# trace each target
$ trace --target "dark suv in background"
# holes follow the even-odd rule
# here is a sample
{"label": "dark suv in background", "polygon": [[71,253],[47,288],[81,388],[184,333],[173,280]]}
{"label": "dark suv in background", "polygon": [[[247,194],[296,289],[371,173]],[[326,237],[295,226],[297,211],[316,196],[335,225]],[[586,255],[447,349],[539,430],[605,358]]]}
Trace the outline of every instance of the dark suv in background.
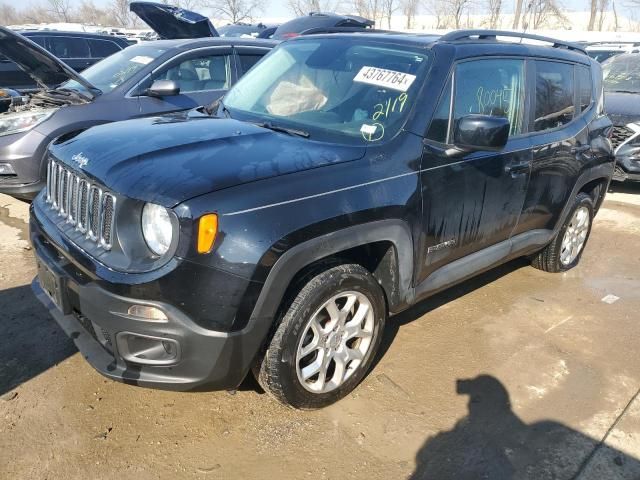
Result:
{"label": "dark suv in background", "polygon": [[[119,122],[94,128],[54,143],[49,150],[47,187],[31,205],[30,236],[38,261],[37,295],[91,363],[102,375],[131,384],[184,390],[206,384],[211,388],[235,389],[251,369],[262,386],[279,401],[302,409],[329,405],[355,388],[372,364],[388,317],[443,289],[514,258],[529,255],[535,268],[554,273],[577,266],[614,170],[613,154],[607,135],[611,125],[603,110],[601,67],[579,47],[541,37],[507,32],[461,31],[435,40],[414,35],[369,33],[302,36],[282,43],[241,79],[215,107],[216,117],[197,112]],[[522,38],[522,43],[500,41],[503,36]]]}
{"label": "dark suv in background", "polygon": [[[75,71],[80,72],[112,54],[122,50],[130,45],[124,38],[80,32],[36,31],[17,31],[21,35],[44,48],[57,58],[62,60]],[[0,88],[6,88],[23,92],[37,91],[38,86],[28,73],[24,71],[16,64],[5,56],[0,54]],[[48,87],[54,87],[54,84],[49,84]]]}

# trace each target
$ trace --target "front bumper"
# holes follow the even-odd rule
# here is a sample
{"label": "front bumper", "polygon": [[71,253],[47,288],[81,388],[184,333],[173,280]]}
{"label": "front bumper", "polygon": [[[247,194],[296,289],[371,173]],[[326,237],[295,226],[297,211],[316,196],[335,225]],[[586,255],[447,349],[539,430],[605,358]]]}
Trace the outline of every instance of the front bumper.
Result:
{"label": "front bumper", "polygon": [[42,159],[49,140],[46,136],[34,130],[21,133],[0,136],[0,163],[10,165],[16,175],[0,175],[0,192],[22,199],[32,200],[44,186],[44,172]]}
{"label": "front bumper", "polygon": [[[240,384],[248,372],[271,323],[265,321],[250,321],[243,330],[226,332],[207,329],[196,323],[180,309],[162,301],[134,298],[117,294],[103,287],[105,282],[94,279],[69,257],[69,253],[54,244],[33,216],[30,223],[32,244],[39,263],[58,280],[59,289],[53,297],[44,291],[38,277],[32,284],[33,291],[93,367],[106,377],[129,384],[174,390],[189,390],[201,387],[209,389],[234,389]],[[124,352],[120,340],[123,336],[135,336],[166,340],[177,346],[178,353],[174,361],[164,365],[151,365],[129,360],[129,352]],[[161,322],[131,317],[127,312],[131,305],[155,306],[166,314],[167,320]],[[193,282],[199,278],[196,272]]]}

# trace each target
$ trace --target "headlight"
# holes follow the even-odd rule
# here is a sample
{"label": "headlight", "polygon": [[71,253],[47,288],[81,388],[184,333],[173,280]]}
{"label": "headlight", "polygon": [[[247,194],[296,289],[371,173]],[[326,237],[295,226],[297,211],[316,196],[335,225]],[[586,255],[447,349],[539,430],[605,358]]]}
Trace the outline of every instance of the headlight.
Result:
{"label": "headlight", "polygon": [[152,252],[160,256],[165,254],[168,250],[171,244],[173,235],[173,228],[169,212],[166,208],[156,204],[146,203],[142,212],[142,230],[145,241]]}
{"label": "headlight", "polygon": [[26,131],[33,128],[51,116],[56,110],[54,109],[48,109],[46,110],[27,111],[19,113],[11,113],[0,116],[0,136]]}

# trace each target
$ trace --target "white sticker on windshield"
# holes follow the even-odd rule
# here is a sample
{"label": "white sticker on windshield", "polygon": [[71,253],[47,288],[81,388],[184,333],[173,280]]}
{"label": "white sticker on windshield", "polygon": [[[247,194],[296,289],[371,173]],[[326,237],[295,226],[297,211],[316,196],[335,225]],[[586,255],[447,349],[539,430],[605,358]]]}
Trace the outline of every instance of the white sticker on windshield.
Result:
{"label": "white sticker on windshield", "polygon": [[354,82],[366,83],[369,84],[388,88],[404,92],[406,92],[412,84],[417,76],[401,72],[368,66],[363,66],[355,77]]}
{"label": "white sticker on windshield", "polygon": [[376,131],[377,130],[377,126],[375,125],[363,124],[361,127],[360,131],[365,134],[369,135],[373,135]]}
{"label": "white sticker on windshield", "polygon": [[143,56],[136,56],[130,59],[130,61],[136,63],[144,65],[146,65],[153,61],[153,57]]}

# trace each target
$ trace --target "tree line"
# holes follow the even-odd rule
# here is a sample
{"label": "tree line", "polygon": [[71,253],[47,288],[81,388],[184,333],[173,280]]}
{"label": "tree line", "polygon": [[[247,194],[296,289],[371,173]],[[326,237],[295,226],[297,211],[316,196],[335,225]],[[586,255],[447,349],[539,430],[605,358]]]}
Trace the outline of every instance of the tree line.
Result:
{"label": "tree line", "polygon": [[[513,14],[505,20],[505,0],[287,0],[288,9],[293,16],[305,15],[310,12],[331,11],[356,14],[374,20],[379,28],[391,28],[393,16],[403,16],[405,28],[419,28],[416,22],[418,15],[429,14],[434,23],[427,28],[441,29],[474,27],[526,29],[561,28],[570,24],[560,0],[513,0]],[[98,6],[91,0],[82,0],[79,5],[74,5],[71,0],[41,0],[23,8],[18,8],[3,1],[0,5],[0,25],[35,23],[77,22],[87,24],[128,28],[143,28],[141,20],[129,11],[129,0],[113,0],[105,6]],[[199,10],[221,21],[230,23],[258,21],[265,12],[265,0],[160,0],[164,3],[192,10]],[[612,12],[617,27],[616,0],[584,0],[586,9],[590,12],[587,30],[602,30],[608,12]],[[640,0],[628,0],[639,6]],[[477,14],[483,16],[478,26]]]}

